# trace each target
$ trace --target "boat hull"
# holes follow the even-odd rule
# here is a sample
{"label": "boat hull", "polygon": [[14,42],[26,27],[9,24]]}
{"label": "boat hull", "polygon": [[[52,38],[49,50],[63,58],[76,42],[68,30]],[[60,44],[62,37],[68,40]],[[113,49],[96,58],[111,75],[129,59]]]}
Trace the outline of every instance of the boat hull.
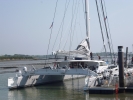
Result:
{"label": "boat hull", "polygon": [[69,80],[73,78],[73,79],[78,78],[85,77],[85,75],[33,75],[31,76],[22,76],[12,77],[8,79],[8,88],[11,89],[21,88],[35,86],[37,85],[41,85],[55,82],[60,82],[65,80]]}

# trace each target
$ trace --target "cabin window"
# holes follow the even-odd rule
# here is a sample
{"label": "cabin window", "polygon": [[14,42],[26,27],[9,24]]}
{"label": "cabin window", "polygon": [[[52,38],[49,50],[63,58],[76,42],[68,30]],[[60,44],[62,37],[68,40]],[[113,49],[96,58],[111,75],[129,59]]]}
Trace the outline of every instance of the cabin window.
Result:
{"label": "cabin window", "polygon": [[69,68],[84,68],[84,62],[71,62],[69,66],[71,67]]}
{"label": "cabin window", "polygon": [[108,69],[112,69],[118,67],[116,66],[109,66]]}
{"label": "cabin window", "polygon": [[78,67],[77,62],[72,62],[71,65],[72,63],[72,68],[77,68]]}
{"label": "cabin window", "polygon": [[103,62],[100,62],[100,66],[106,66],[107,64]]}

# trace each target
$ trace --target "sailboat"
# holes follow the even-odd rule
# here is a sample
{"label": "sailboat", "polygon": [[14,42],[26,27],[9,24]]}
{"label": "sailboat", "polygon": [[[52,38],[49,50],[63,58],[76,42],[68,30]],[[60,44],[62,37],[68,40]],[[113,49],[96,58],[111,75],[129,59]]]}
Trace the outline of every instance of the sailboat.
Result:
{"label": "sailboat", "polygon": [[[8,78],[8,88],[11,89],[25,87],[29,86],[33,86],[43,84],[56,82],[76,78],[90,76],[95,76],[97,79],[98,74],[96,73],[100,73],[109,66],[106,63],[106,62],[99,60],[91,60],[89,59],[90,53],[89,36],[89,32],[88,7],[88,0],[85,0],[85,4],[86,20],[86,38],[77,46],[76,50],[67,52],[66,51],[62,52],[65,55],[66,55],[63,60],[59,61],[55,61],[52,63],[54,64],[49,67],[45,67],[38,69],[37,69],[33,66],[34,67],[30,70],[27,70],[27,67],[25,66],[17,73],[15,77],[12,77]],[[73,59],[68,59],[68,55],[73,55]],[[86,59],[82,59],[84,58],[80,56],[82,55],[86,55]],[[86,84],[88,85],[88,81]],[[60,53],[62,53],[61,52],[57,52]]]}

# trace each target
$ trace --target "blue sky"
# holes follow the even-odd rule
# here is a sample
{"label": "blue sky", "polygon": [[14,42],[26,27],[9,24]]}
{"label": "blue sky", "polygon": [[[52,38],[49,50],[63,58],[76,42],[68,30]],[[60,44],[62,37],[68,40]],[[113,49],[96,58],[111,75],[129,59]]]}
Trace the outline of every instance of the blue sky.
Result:
{"label": "blue sky", "polygon": [[[48,46],[51,30],[49,28],[53,20],[54,14],[55,4],[56,6],[56,0],[24,0],[18,1],[20,0],[0,0],[0,55],[7,54],[21,54],[38,55],[42,55],[47,54],[47,49],[49,54],[54,50],[61,49],[64,47],[65,41],[70,39],[67,39],[68,34],[66,33],[71,33],[71,28],[70,30],[71,25],[72,5],[73,1],[71,0],[70,1],[69,7],[66,14],[64,22],[64,26],[63,26],[57,41],[55,43],[55,37],[57,36],[61,22],[62,21],[65,7],[65,4],[66,0],[58,0],[58,4],[55,16],[54,24],[49,48],[48,50]],[[111,36],[113,44],[114,51],[117,52],[118,45],[119,46],[123,46],[125,51],[127,46],[128,47],[130,52],[132,51],[133,37],[133,12],[132,14],[133,8],[133,0],[104,0],[106,5],[106,9],[109,23]],[[95,0],[89,0],[90,10],[90,41],[91,51],[94,52],[101,52],[103,47],[102,37],[98,20],[98,16],[97,14]],[[77,12],[77,16],[78,17],[74,16],[74,21],[77,17],[76,26],[74,30],[74,35],[75,39],[73,39],[73,41],[71,45],[71,50],[75,49],[76,47],[86,35],[85,31],[84,12],[83,14],[82,0],[74,0],[74,3],[79,2],[78,10],[76,10]],[[69,42],[65,47],[66,50],[69,50],[70,44]],[[60,47],[59,45],[61,34],[62,32],[62,37]],[[53,46],[54,42],[55,44],[54,49]],[[106,42],[107,44],[107,41],[105,38]],[[105,37],[106,38],[106,34]]]}

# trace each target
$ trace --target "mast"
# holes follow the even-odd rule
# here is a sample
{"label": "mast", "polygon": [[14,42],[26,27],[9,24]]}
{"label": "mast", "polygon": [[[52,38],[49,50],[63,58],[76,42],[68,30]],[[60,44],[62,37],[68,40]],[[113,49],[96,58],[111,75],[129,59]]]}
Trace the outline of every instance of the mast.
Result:
{"label": "mast", "polygon": [[[86,22],[86,33],[88,45],[88,46],[90,50],[90,41],[89,43],[90,33],[89,35],[90,31],[90,28],[89,25],[90,27],[89,23],[90,21],[89,20],[90,20],[88,10],[89,9],[88,5],[88,1],[90,0],[85,0],[85,10]],[[88,18],[89,18],[89,19],[88,19]]]}

